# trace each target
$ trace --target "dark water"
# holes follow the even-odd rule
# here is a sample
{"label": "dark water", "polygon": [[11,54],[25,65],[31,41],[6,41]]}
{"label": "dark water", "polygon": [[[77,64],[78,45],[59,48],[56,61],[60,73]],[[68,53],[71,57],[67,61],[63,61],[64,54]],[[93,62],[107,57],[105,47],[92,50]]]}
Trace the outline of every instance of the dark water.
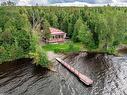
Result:
{"label": "dark water", "polygon": [[9,62],[5,64],[0,65],[0,95],[127,95],[127,59],[126,57],[122,57],[104,56],[98,55],[94,57],[90,58],[86,58],[82,54],[67,58],[64,60],[81,72],[89,77],[94,80],[94,82],[93,86],[89,87],[88,87],[80,82],[76,77],[62,66],[56,62],[55,61],[57,71],[56,72],[52,72],[40,67],[36,67],[36,66],[32,64],[32,60],[28,59],[23,59],[12,62]]}
{"label": "dark water", "polygon": [[122,48],[118,50],[119,53],[123,55],[127,55],[127,46],[126,48]]}

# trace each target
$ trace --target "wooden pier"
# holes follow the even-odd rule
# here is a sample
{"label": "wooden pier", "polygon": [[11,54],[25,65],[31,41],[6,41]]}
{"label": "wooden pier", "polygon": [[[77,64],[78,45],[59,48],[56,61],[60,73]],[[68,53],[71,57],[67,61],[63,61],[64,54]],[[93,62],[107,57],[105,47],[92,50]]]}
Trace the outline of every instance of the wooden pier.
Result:
{"label": "wooden pier", "polygon": [[84,83],[89,86],[90,85],[94,84],[93,83],[93,80],[92,80],[86,76],[77,71],[76,69],[72,67],[68,64],[59,58],[57,58],[55,59],[63,65],[74,74]]}

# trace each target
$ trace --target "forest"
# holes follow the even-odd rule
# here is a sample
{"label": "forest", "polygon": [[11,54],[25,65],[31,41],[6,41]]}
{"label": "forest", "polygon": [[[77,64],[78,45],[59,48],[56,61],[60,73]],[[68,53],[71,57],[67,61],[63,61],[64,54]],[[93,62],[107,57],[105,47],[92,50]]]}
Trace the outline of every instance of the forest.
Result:
{"label": "forest", "polygon": [[[123,7],[112,7],[108,6],[102,7],[93,7],[95,8],[87,7],[38,7],[40,6],[32,7],[27,7],[5,6],[1,6],[0,9],[0,63],[2,63],[6,61],[9,61],[21,58],[32,58],[34,59],[34,63],[39,64],[45,67],[47,67],[49,62],[47,58],[45,50],[43,49],[40,41],[43,36],[47,38],[49,38],[50,37],[49,28],[50,27],[58,28],[67,33],[67,35],[72,42],[75,43],[82,43],[84,48],[88,51],[98,51],[103,52],[116,53],[116,49],[122,44],[126,45],[127,43],[127,9]],[[41,33],[41,30],[44,30],[44,33]]]}

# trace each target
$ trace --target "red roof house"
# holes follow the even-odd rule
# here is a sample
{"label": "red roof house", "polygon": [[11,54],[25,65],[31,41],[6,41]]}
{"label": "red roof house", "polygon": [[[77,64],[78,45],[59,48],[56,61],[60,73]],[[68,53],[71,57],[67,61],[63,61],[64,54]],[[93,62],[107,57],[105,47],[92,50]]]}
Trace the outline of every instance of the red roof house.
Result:
{"label": "red roof house", "polygon": [[58,29],[54,28],[50,28],[51,36],[49,40],[47,41],[50,43],[57,43],[64,42],[66,37],[66,33]]}

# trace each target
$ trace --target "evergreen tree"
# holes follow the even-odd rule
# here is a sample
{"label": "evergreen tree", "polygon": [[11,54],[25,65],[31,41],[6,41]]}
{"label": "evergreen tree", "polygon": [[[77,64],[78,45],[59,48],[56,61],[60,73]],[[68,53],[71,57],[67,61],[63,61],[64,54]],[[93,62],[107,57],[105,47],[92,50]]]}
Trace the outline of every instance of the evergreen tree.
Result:
{"label": "evergreen tree", "polygon": [[86,23],[84,24],[82,24],[79,28],[78,37],[80,41],[84,44],[85,48],[88,48],[86,49],[91,50],[95,48],[95,46],[92,34],[89,30]]}
{"label": "evergreen tree", "polygon": [[61,23],[61,30],[66,31],[64,32],[68,33],[68,16],[66,15]]}
{"label": "evergreen tree", "polygon": [[74,31],[72,36],[72,40],[75,42],[78,42],[79,40],[78,36],[77,36],[81,26],[83,23],[83,21],[81,17],[76,21],[76,22],[74,26]]}
{"label": "evergreen tree", "polygon": [[58,25],[58,19],[56,15],[54,13],[53,15],[52,13],[50,22],[52,27],[56,27],[57,29]]}
{"label": "evergreen tree", "polygon": [[50,37],[50,25],[46,19],[43,23],[43,32],[42,36],[46,39],[48,40]]}
{"label": "evergreen tree", "polygon": [[73,23],[68,23],[68,33],[67,33],[70,38],[72,37],[73,33],[73,28],[74,28],[72,24]]}

